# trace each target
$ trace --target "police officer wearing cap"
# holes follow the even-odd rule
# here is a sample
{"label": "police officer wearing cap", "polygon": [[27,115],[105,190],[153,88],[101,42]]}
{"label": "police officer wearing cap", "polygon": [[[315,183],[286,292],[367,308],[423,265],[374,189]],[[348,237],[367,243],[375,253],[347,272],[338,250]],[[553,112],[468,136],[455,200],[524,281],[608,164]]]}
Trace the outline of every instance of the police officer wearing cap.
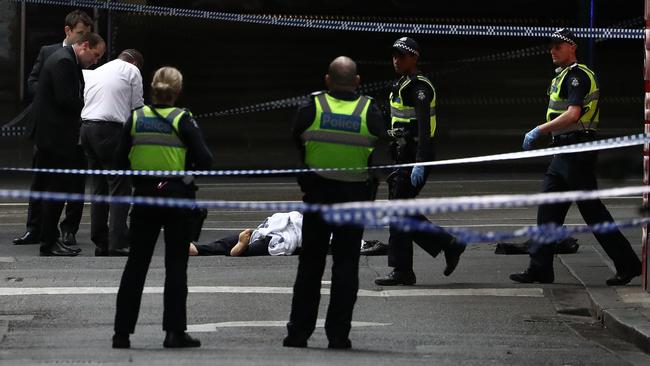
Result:
{"label": "police officer wearing cap", "polygon": [[[391,118],[391,129],[388,134],[393,137],[391,152],[396,164],[431,161],[435,158],[434,141],[436,126],[436,116],[435,112],[436,94],[432,82],[418,70],[417,64],[420,53],[420,48],[416,41],[408,37],[402,37],[392,45],[394,70],[401,76],[393,85],[390,96]],[[466,245],[445,231],[432,232],[405,232],[391,224],[388,251],[388,265],[394,269],[387,276],[376,278],[375,283],[382,286],[405,285],[413,285],[416,281],[413,265],[413,240],[434,258],[443,250],[446,260],[445,277],[454,271]],[[421,165],[410,168],[400,168],[391,173],[387,180],[389,187],[389,199],[408,199],[416,197],[425,184],[430,169]],[[413,218],[422,221],[428,220],[422,215]]]}
{"label": "police officer wearing cap", "polygon": [[[188,244],[191,239],[189,209],[180,207],[160,207],[144,205],[134,205],[131,213],[130,230],[131,242],[129,255],[121,280],[117,298],[113,343],[113,348],[130,348],[129,336],[135,329],[147,272],[161,228],[164,228],[165,250],[165,277],[163,327],[166,335],[163,345],[167,348],[200,347],[200,341],[186,334],[186,315]],[[162,67],[155,72],[151,85],[153,105],[146,105],[133,111],[132,115],[125,124],[117,153],[118,166],[138,170],[173,171],[210,169],[213,157],[205,144],[201,131],[189,112],[174,106],[182,88],[182,74],[174,67]],[[172,176],[167,177],[153,176],[138,176],[133,178],[134,196],[173,199],[194,199],[196,187],[191,176]]]}
{"label": "police officer wearing cap", "polygon": [[[307,341],[315,329],[320,298],[321,282],[330,246],[332,255],[331,295],[325,323],[325,332],[329,342],[328,348],[346,349],[352,347],[349,338],[353,310],[358,290],[358,268],[363,226],[353,225],[336,225],[326,222],[319,212],[303,212],[302,243],[296,280],[294,286],[290,320],[287,325],[288,335],[283,341],[284,347],[307,347]],[[333,60],[325,77],[327,91],[313,93],[309,101],[297,110],[293,127],[293,138],[302,154],[304,165],[309,168],[364,168],[368,166],[376,141],[385,131],[381,114],[372,98],[358,94],[356,90],[360,81],[354,61],[342,55]],[[303,201],[308,204],[330,204],[355,201],[367,201],[373,199],[376,186],[367,169],[344,171],[314,172],[299,176],[298,182],[304,194]]]}
{"label": "police officer wearing cap", "polygon": [[[558,67],[549,89],[549,101],[545,123],[537,126],[526,134],[523,143],[523,150],[534,149],[534,143],[542,134],[551,134],[553,146],[560,146],[595,140],[599,121],[599,89],[595,73],[586,66],[577,62],[576,54],[577,44],[575,35],[567,29],[560,29],[552,34],[550,40],[550,53],[554,64]],[[557,192],[579,190],[597,190],[595,171],[597,151],[575,153],[554,155],[545,175],[543,185],[543,192]],[[625,285],[641,273],[641,263],[625,236],[617,229],[607,233],[594,232],[594,236],[614,263],[617,273],[606,281],[608,286]],[[521,283],[550,283],[554,282],[553,259],[553,246],[534,242],[530,249],[530,264],[526,271],[509,275],[512,280]],[[614,222],[611,214],[599,199],[575,202],[587,225],[593,225],[604,222]],[[563,226],[571,202],[554,204],[543,204],[538,207],[537,225],[552,224]]]}

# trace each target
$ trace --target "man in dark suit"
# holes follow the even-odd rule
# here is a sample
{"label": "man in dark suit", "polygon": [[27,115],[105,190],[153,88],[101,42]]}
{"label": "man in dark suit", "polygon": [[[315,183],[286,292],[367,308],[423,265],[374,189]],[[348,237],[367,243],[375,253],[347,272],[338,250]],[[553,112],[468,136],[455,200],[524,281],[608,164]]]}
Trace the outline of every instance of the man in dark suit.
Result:
{"label": "man in dark suit", "polygon": [[[65,46],[72,45],[84,34],[90,32],[93,21],[86,13],[80,10],[75,10],[66,15],[64,30],[66,37],[62,43],[57,43],[41,47],[36,61],[27,81],[27,90],[30,97],[35,96],[42,68],[46,60],[55,52]],[[40,242],[41,210],[41,200],[30,199],[27,217],[26,232],[12,241],[17,245],[28,244],[36,244]],[[63,241],[69,245],[76,244],[75,235],[79,227],[83,209],[83,202],[68,202],[66,206],[66,215],[60,226],[61,228]],[[29,112],[26,116],[27,136],[32,140],[35,136],[35,127],[33,115]],[[85,192],[85,177],[80,175],[74,180],[75,192],[81,193]],[[47,182],[39,179],[36,174],[30,188],[33,191],[43,191]],[[79,147],[77,163],[77,168],[83,169],[86,163],[83,151]],[[35,149],[32,163],[32,167],[36,167],[39,154],[37,149]],[[32,108],[31,104],[28,108]]]}
{"label": "man in dark suit", "polygon": [[[53,53],[44,64],[41,72],[32,110],[35,126],[36,145],[39,155],[37,162],[37,168],[77,168],[78,148],[80,125],[80,116],[84,103],[83,95],[84,85],[82,70],[96,63],[105,53],[105,41],[96,33],[86,33],[71,46],[66,46]],[[64,203],[60,201],[43,200],[42,205],[41,231],[41,241],[40,254],[48,256],[73,256],[79,253],[79,249],[72,249],[59,240],[59,231],[57,227]],[[74,192],[74,175],[37,173],[46,183],[44,191],[51,192]]]}

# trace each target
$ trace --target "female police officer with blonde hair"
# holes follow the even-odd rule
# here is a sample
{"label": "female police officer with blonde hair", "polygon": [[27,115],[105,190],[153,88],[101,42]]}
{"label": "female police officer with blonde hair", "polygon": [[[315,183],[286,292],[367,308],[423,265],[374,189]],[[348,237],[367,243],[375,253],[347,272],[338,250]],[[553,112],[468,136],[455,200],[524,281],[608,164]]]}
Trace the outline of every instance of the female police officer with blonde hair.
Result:
{"label": "female police officer with blonde hair", "polygon": [[[200,347],[200,341],[191,337],[186,332],[187,265],[188,259],[187,244],[190,240],[188,226],[188,208],[136,205],[132,208],[130,227],[131,250],[123,273],[117,298],[117,302],[113,341],[113,348],[130,348],[129,335],[134,332],[139,311],[144,283],[153,252],[161,227],[165,230],[165,270],[163,328],[166,333],[163,347]],[[152,103],[134,111],[125,125],[121,141],[117,151],[117,160],[121,168],[139,170],[177,171],[210,169],[213,158],[205,143],[200,130],[189,112],[174,106],[182,88],[182,74],[174,67],[162,67],[155,72],[151,86]],[[191,176],[135,176],[133,180],[134,196],[191,199],[195,198],[196,187]]]}

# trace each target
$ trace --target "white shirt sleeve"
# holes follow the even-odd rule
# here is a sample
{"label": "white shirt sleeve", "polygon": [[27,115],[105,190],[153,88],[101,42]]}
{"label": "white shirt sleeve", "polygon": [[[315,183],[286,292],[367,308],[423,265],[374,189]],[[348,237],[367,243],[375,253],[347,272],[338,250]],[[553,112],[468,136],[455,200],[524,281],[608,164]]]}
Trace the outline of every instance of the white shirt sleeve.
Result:
{"label": "white shirt sleeve", "polygon": [[139,70],[134,72],[131,82],[132,88],[131,87],[132,92],[131,109],[141,108],[144,104],[143,93],[143,86],[142,77]]}

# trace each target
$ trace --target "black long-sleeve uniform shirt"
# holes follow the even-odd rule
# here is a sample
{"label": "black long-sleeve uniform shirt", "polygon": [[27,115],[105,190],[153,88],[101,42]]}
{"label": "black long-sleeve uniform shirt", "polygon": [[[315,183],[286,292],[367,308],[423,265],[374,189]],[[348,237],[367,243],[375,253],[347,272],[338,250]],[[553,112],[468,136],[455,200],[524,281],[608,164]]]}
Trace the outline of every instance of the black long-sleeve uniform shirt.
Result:
{"label": "black long-sleeve uniform shirt", "polygon": [[[302,133],[311,125],[314,120],[316,113],[316,106],[313,96],[309,101],[299,107],[294,117],[292,135],[294,143],[301,153],[301,162],[304,162],[305,152],[304,144],[301,137]],[[370,104],[367,111],[366,120],[369,132],[381,139],[385,139],[386,133],[383,117],[374,100],[370,100]],[[355,92],[339,91],[329,91],[328,94],[332,97],[340,100],[353,101],[359,98],[359,94]]]}
{"label": "black long-sleeve uniform shirt", "polygon": [[430,106],[431,102],[435,96],[435,91],[430,85],[416,78],[420,73],[402,76],[393,85],[393,97],[397,97],[399,90],[399,86],[404,82],[406,78],[411,78],[411,82],[402,92],[403,104],[414,108],[416,113],[417,125],[411,132],[416,133],[419,138],[416,151],[416,162],[430,161],[435,159],[435,149],[434,140],[431,136],[430,129],[431,129],[430,118]]}
{"label": "black long-sleeve uniform shirt", "polygon": [[[184,113],[178,125],[178,132],[181,140],[187,148],[186,163],[185,170],[206,170],[211,169],[212,165],[213,157],[206,144],[201,131],[196,122],[188,113]],[[132,146],[132,140],[131,131],[133,124],[132,115],[124,126],[121,139],[116,152],[116,160],[120,169],[130,169],[130,162],[128,156]],[[152,108],[168,108],[171,106],[159,105],[153,105]]]}

